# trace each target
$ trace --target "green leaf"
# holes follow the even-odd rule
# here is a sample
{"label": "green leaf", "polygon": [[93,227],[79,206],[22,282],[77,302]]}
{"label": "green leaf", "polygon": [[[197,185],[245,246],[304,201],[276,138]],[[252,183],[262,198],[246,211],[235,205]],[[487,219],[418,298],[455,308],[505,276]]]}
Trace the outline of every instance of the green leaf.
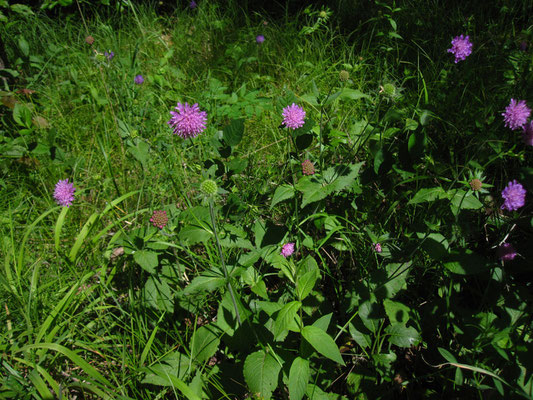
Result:
{"label": "green leaf", "polygon": [[296,185],[296,189],[303,193],[303,197],[301,206],[302,208],[309,204],[314,202],[319,201],[327,197],[330,192],[328,188],[320,183],[316,179],[306,176],[300,179]]}
{"label": "green leaf", "polygon": [[156,273],[155,269],[158,265],[158,257],[157,253],[151,251],[143,250],[139,250],[134,253],[134,259],[136,263],[140,265],[143,269],[152,274]]}
{"label": "green leaf", "polygon": [[328,184],[328,188],[329,192],[339,192],[346,188],[354,183],[364,162],[361,162],[356,164],[342,165],[337,165],[337,166],[328,168],[324,173],[324,179]]}
{"label": "green leaf", "polygon": [[351,323],[349,325],[349,331],[351,336],[359,346],[360,346],[364,349],[368,348],[372,345],[372,341],[371,340],[370,335],[364,333],[359,330]]}
{"label": "green leaf", "polygon": [[455,357],[447,350],[443,348],[439,347],[437,348],[440,354],[449,362],[457,363],[457,361]]}
{"label": "green leaf", "polygon": [[178,235],[179,239],[183,241],[188,243],[189,245],[193,245],[199,243],[204,243],[213,237],[212,231],[209,231],[202,227],[193,225],[188,225],[181,229]]}
{"label": "green leaf", "polygon": [[470,275],[479,273],[484,271],[488,271],[487,262],[484,258],[468,249],[462,249],[458,250],[455,250],[450,253],[444,265],[447,269],[453,273],[461,275]]}
{"label": "green leaf", "polygon": [[266,400],[271,398],[272,393],[277,386],[279,373],[281,369],[281,365],[276,360],[270,353],[263,350],[260,350],[249,355],[245,360],[243,372],[245,380],[251,392],[255,394],[256,393],[263,397]]}
{"label": "green leaf", "polygon": [[388,339],[390,343],[400,347],[410,347],[416,345],[420,342],[420,336],[416,329],[412,327],[407,327],[401,324],[396,324],[392,325],[389,325],[385,330],[386,333],[390,335]]}
{"label": "green leaf", "polygon": [[307,340],[316,351],[326,357],[342,365],[345,365],[340,353],[339,349],[332,338],[325,332],[321,329],[315,326],[307,326],[302,329],[301,333],[303,337]]}
{"label": "green leaf", "polygon": [[344,100],[348,99],[351,100],[357,100],[363,98],[370,100],[372,98],[368,95],[363,93],[358,90],[353,89],[349,88],[343,88],[342,91],[339,96],[339,100]]}
{"label": "green leaf", "polygon": [[409,319],[410,308],[403,304],[399,302],[393,301],[389,299],[384,299],[383,303],[386,313],[392,325],[400,323],[405,325]]}
{"label": "green leaf", "polygon": [[18,46],[21,51],[25,57],[29,57],[30,50],[29,49],[29,45],[25,38],[23,36],[19,36],[18,41]]}
{"label": "green leaf", "polygon": [[25,105],[17,102],[14,107],[13,110],[13,118],[18,125],[28,128],[30,128],[32,123],[31,119],[31,112],[29,108]]}
{"label": "green leaf", "polygon": [[385,297],[389,298],[393,298],[396,294],[406,286],[406,280],[408,276],[410,268],[411,262],[397,263],[393,263],[389,264],[385,267],[387,274],[387,282],[383,285],[387,292]]}
{"label": "green leaf", "polygon": [[448,197],[447,194],[442,187],[436,187],[432,188],[424,188],[419,190],[415,195],[407,204],[416,204],[424,202],[430,202],[434,201],[438,199],[444,199]]}
{"label": "green leaf", "polygon": [[160,280],[156,277],[150,276],[146,282],[144,289],[145,300],[149,306],[162,311],[172,312],[174,309],[173,298],[171,289],[165,279]]}
{"label": "green leaf", "polygon": [[377,332],[382,321],[382,313],[377,303],[368,300],[359,305],[359,316],[367,329],[374,333]]}
{"label": "green leaf", "polygon": [[[421,247],[427,252],[429,256],[435,260],[440,260],[445,257],[448,253],[449,244],[446,238],[442,234],[438,233],[430,233],[426,238],[422,244]],[[423,233],[417,233],[418,237],[421,239],[427,236]]]}
{"label": "green leaf", "polygon": [[296,289],[297,295],[300,301],[304,300],[307,297],[314,287],[319,276],[320,276],[318,268],[305,273],[300,277],[297,278],[296,285]]}
{"label": "green leaf", "polygon": [[128,152],[132,154],[143,166],[144,167],[146,167],[146,164],[149,159],[149,151],[150,147],[147,143],[143,141],[139,141],[135,146],[129,146],[128,148]]}
{"label": "green leaf", "polygon": [[277,317],[274,323],[273,329],[274,339],[279,340],[280,338],[282,341],[287,330],[299,331],[299,327],[295,320],[297,316],[298,311],[302,304],[298,301],[292,301],[284,306],[278,313]]}
{"label": "green leaf", "polygon": [[191,349],[191,359],[199,363],[202,363],[206,361],[214,355],[220,343],[220,340],[216,332],[214,326],[206,325],[201,327],[192,335],[190,347]]}
{"label": "green leaf", "polygon": [[286,185],[280,185],[276,190],[273,196],[272,201],[270,207],[271,209],[277,204],[283,201],[294,197],[295,191],[293,187],[293,186],[284,184]]}
{"label": "green leaf", "polygon": [[455,194],[451,199],[452,212],[454,208],[455,210],[463,209],[479,209],[483,207],[483,205],[477,198],[472,191],[457,190]]}
{"label": "green leaf", "polygon": [[220,274],[215,271],[206,271],[201,275],[195,277],[184,290],[185,295],[190,295],[199,292],[204,292],[206,291],[211,292],[225,285],[225,278]]}
{"label": "green leaf", "polygon": [[289,396],[291,400],[301,400],[305,394],[310,375],[309,361],[304,359],[298,356],[293,362],[290,369],[289,374],[289,381],[288,385],[289,391]]}
{"label": "green leaf", "polygon": [[243,136],[244,130],[244,119],[233,119],[223,130],[223,138],[226,143],[230,146],[234,146],[238,145],[241,141]]}

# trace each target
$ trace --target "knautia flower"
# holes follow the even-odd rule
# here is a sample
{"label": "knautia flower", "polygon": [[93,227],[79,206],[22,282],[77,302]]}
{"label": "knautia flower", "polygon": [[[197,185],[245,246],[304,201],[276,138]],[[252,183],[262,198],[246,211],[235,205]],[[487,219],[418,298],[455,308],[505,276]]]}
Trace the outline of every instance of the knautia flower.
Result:
{"label": "knautia flower", "polygon": [[256,38],[256,42],[259,44],[263,43],[265,41],[265,37],[262,35],[257,35]]}
{"label": "knautia flower", "polygon": [[76,189],[73,184],[68,182],[68,178],[64,180],[59,180],[55,187],[54,198],[59,205],[69,207],[72,203],[74,199],[74,193]]}
{"label": "knautia flower", "polygon": [[92,45],[94,43],[95,39],[91,36],[90,35],[85,38],[85,42],[90,45]]}
{"label": "knautia flower", "polygon": [[313,175],[315,174],[315,170],[314,165],[309,159],[306,159],[305,161],[301,163],[302,167],[302,171],[303,175]]}
{"label": "knautia flower", "polygon": [[527,106],[525,100],[521,100],[517,102],[515,99],[511,99],[510,104],[506,107],[505,112],[501,114],[504,118],[505,126],[513,130],[521,128],[525,125],[531,113],[531,109]]}
{"label": "knautia flower", "polygon": [[295,129],[299,128],[303,126],[306,113],[303,109],[294,103],[293,104],[284,108],[282,115],[284,118],[282,124],[289,128]]}
{"label": "knautia flower", "polygon": [[380,253],[382,252],[382,248],[380,243],[373,243],[373,248],[376,253]]}
{"label": "knautia flower", "polygon": [[196,1],[192,0],[191,2],[190,0],[189,7],[190,9],[194,9],[198,6],[197,5]]}
{"label": "knautia flower", "polygon": [[173,129],[173,133],[178,135],[184,139],[196,137],[206,129],[207,113],[204,111],[200,111],[197,103],[191,106],[186,103],[185,104],[177,103],[176,111],[170,111],[172,118],[167,122]]}
{"label": "knautia flower", "polygon": [[531,122],[525,124],[523,128],[523,140],[526,145],[533,146],[533,121],[529,121]]}
{"label": "knautia flower", "polygon": [[507,187],[503,190],[501,194],[503,199],[504,199],[504,203],[501,207],[502,209],[506,209],[510,211],[516,210],[521,207],[525,205],[525,199],[526,191],[521,184],[514,180],[508,183]]}
{"label": "knautia flower", "polygon": [[104,56],[110,61],[113,59],[114,55],[115,55],[113,51],[110,50],[109,52],[104,52]]}
{"label": "knautia flower", "polygon": [[472,44],[469,39],[469,36],[460,35],[456,37],[452,40],[452,47],[446,51],[455,55],[455,63],[466,59],[466,57],[470,55],[472,51]]}
{"label": "knautia flower", "polygon": [[144,79],[142,75],[136,75],[134,79],[135,84],[141,85],[144,81]]}
{"label": "knautia flower", "polygon": [[513,260],[516,256],[517,254],[515,249],[513,245],[509,243],[502,243],[504,244],[500,245],[497,251],[497,255],[500,260],[504,261],[508,261]]}
{"label": "knautia flower", "polygon": [[295,244],[292,242],[290,242],[282,246],[281,255],[286,258],[290,256],[294,253],[295,248]]}
{"label": "knautia flower", "polygon": [[482,183],[479,179],[475,178],[476,179],[472,179],[469,183],[470,186],[473,191],[480,191],[482,187]]}
{"label": "knautia flower", "polygon": [[167,225],[168,221],[168,217],[165,210],[155,210],[150,220],[154,226],[160,229],[162,229]]}

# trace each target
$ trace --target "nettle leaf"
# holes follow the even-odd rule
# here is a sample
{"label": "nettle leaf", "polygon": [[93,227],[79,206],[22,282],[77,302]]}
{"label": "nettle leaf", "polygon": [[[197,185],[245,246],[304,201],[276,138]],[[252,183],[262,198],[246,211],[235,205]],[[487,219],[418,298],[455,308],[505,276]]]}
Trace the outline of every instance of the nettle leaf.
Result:
{"label": "nettle leaf", "polygon": [[441,187],[436,187],[432,188],[424,188],[419,190],[415,195],[407,204],[416,204],[424,202],[431,202],[439,199],[443,199],[448,198],[446,191]]}
{"label": "nettle leaf", "polygon": [[263,397],[265,400],[271,398],[272,392],[276,389],[278,382],[278,378],[281,366],[277,361],[270,353],[263,350],[260,350],[249,355],[245,360],[243,372],[245,380],[251,392],[255,394],[256,393]]}
{"label": "nettle leaf", "polygon": [[148,272],[152,274],[156,272],[155,269],[158,265],[158,256],[156,252],[149,251],[145,250],[139,250],[134,253],[134,258],[135,262]]}
{"label": "nettle leaf", "polygon": [[278,313],[277,317],[274,323],[273,332],[275,340],[283,340],[285,336],[284,335],[288,330],[299,331],[299,327],[297,322],[295,320],[298,314],[298,311],[301,307],[301,302],[297,301],[292,301],[284,306]]}
{"label": "nettle leaf", "polygon": [[315,326],[307,326],[302,329],[301,334],[318,353],[342,365],[345,365],[338,347],[330,335],[329,335],[321,329]]}
{"label": "nettle leaf", "polygon": [[285,185],[280,185],[276,190],[272,199],[271,205],[270,207],[271,209],[277,204],[283,201],[294,197],[295,191],[293,187],[294,186],[283,184]]}
{"label": "nettle leaf", "polygon": [[481,256],[467,249],[456,250],[451,251],[444,266],[453,273],[461,275],[470,275],[479,273],[484,271],[488,271],[487,261]]}
{"label": "nettle leaf", "polygon": [[293,362],[290,369],[289,374],[289,381],[288,386],[289,392],[289,396],[291,400],[301,400],[305,394],[310,375],[309,361],[298,356]]}
{"label": "nettle leaf", "polygon": [[388,326],[385,330],[385,332],[390,335],[388,339],[390,343],[400,347],[410,347],[416,345],[420,342],[420,336],[416,329],[412,327],[407,327],[402,324],[395,324]]}
{"label": "nettle leaf", "polygon": [[191,358],[197,362],[202,363],[206,361],[214,355],[220,343],[220,340],[215,328],[209,324],[201,327],[193,334],[190,345],[191,351]]}

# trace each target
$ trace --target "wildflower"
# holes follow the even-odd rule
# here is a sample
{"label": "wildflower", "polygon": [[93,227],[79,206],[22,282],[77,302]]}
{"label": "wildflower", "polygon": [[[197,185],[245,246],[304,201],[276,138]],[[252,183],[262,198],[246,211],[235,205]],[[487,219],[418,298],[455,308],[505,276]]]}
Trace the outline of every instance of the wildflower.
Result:
{"label": "wildflower", "polygon": [[201,192],[205,195],[209,197],[211,197],[217,194],[217,190],[218,190],[216,182],[212,180],[208,179],[201,183],[200,188]]}
{"label": "wildflower", "polygon": [[262,35],[257,35],[256,38],[256,42],[259,44],[263,43],[265,39],[266,38]]}
{"label": "wildflower", "polygon": [[527,107],[525,100],[517,101],[511,98],[510,104],[506,107],[505,112],[501,114],[504,118],[505,126],[513,130],[523,127],[526,123],[531,113],[531,109]]}
{"label": "wildflower", "polygon": [[282,246],[281,255],[285,257],[286,258],[290,256],[294,253],[295,248],[295,244],[292,242],[290,242]]}
{"label": "wildflower", "polygon": [[144,79],[142,75],[136,75],[134,79],[134,82],[139,85],[141,85],[144,81]]}
{"label": "wildflower", "polygon": [[90,45],[92,45],[93,44],[95,39],[91,36],[90,35],[85,38],[85,42]]}
{"label": "wildflower", "polygon": [[349,77],[350,77],[349,72],[345,70],[341,70],[339,73],[339,80],[343,82],[344,82],[348,81]]}
{"label": "wildflower", "polygon": [[160,228],[158,229],[162,229],[167,225],[168,221],[168,218],[165,210],[155,210],[150,220],[154,226]]}
{"label": "wildflower", "polygon": [[514,180],[508,183],[507,187],[503,190],[501,194],[504,200],[504,204],[500,207],[503,209],[506,209],[510,211],[516,210],[521,207],[525,205],[525,197],[526,191],[521,184]]}
{"label": "wildflower", "polygon": [[504,261],[508,261],[513,260],[516,256],[517,254],[515,249],[513,245],[509,243],[502,243],[504,244],[500,245],[497,251],[497,255],[500,260]]}
{"label": "wildflower", "polygon": [[302,171],[303,175],[314,175],[315,171],[315,169],[313,163],[308,159],[305,160],[305,161],[301,163],[302,167]]}
{"label": "wildflower", "polygon": [[533,121],[529,121],[531,122],[525,124],[523,128],[523,140],[526,145],[533,146]]}
{"label": "wildflower", "polygon": [[469,36],[464,37],[464,35],[456,36],[452,41],[452,47],[446,51],[455,55],[455,64],[459,61],[464,60],[471,54],[472,50],[472,44],[469,40]]}
{"label": "wildflower", "polygon": [[185,104],[177,103],[176,111],[170,111],[172,118],[167,123],[173,127],[173,133],[176,134],[185,139],[195,137],[206,129],[207,113],[204,111],[200,111],[197,103],[191,106],[186,103]]}
{"label": "wildflower", "polygon": [[72,203],[74,199],[74,193],[76,189],[73,184],[68,182],[68,179],[64,180],[59,180],[55,187],[54,198],[59,205],[69,207]]}
{"label": "wildflower", "polygon": [[382,248],[380,243],[373,243],[373,248],[376,253],[380,253],[382,252]]}
{"label": "wildflower", "polygon": [[482,186],[482,182],[478,179],[472,179],[469,183],[471,188],[473,191],[477,191],[481,190]]}
{"label": "wildflower", "polygon": [[190,0],[189,7],[190,9],[194,9],[198,6],[197,5],[196,1],[192,0],[191,2]]}
{"label": "wildflower", "polygon": [[113,59],[114,55],[115,55],[113,51],[110,50],[109,52],[104,52],[104,56],[110,61]]}
{"label": "wildflower", "polygon": [[304,119],[306,115],[305,111],[300,107],[294,103],[290,106],[286,106],[283,110],[282,116],[284,117],[282,124],[289,128],[296,129],[302,127],[304,124]]}

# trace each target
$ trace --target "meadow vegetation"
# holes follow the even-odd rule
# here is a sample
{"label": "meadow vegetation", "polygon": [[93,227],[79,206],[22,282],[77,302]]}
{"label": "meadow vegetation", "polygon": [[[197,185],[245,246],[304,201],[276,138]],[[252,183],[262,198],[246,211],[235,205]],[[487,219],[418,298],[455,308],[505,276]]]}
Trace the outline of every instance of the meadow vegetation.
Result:
{"label": "meadow vegetation", "polygon": [[0,257],[0,399],[289,399],[293,400],[458,398],[463,399],[533,398],[533,121],[533,5],[527,0],[420,2],[412,0],[359,2],[337,1],[295,9],[280,4],[274,13],[254,9],[246,1],[200,1],[176,5],[121,2],[43,1],[32,8],[0,0],[0,33],[5,49],[4,68],[0,70]]}

